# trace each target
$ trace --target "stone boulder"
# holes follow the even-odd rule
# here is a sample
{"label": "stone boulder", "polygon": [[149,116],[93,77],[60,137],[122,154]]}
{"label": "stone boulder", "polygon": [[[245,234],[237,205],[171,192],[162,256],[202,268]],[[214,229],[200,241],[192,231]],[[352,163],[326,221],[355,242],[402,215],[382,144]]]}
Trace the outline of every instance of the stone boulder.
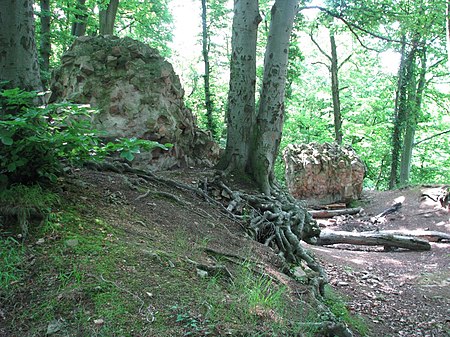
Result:
{"label": "stone boulder", "polygon": [[342,147],[336,144],[324,143],[325,144],[311,143],[309,144],[291,144],[286,147],[283,153],[286,168],[285,175],[287,186],[290,192],[295,198],[304,200],[310,205],[322,205],[331,203],[342,202],[346,203],[360,198],[362,191],[363,181],[365,173],[365,166],[351,147]]}
{"label": "stone boulder", "polygon": [[55,70],[52,77],[50,102],[58,102],[67,101],[79,104],[88,104],[99,111],[91,117],[93,128],[105,132],[108,139],[135,137],[174,145],[168,152],[157,148],[150,152],[140,154],[133,163],[137,167],[160,169],[167,169],[176,166],[204,164],[213,165],[219,156],[219,147],[207,133],[198,129],[191,111],[185,107],[183,99],[184,93],[179,78],[174,72],[172,65],[159,55],[158,51],[145,44],[129,38],[120,38],[112,36],[84,36],[77,39],[63,56],[61,67]]}

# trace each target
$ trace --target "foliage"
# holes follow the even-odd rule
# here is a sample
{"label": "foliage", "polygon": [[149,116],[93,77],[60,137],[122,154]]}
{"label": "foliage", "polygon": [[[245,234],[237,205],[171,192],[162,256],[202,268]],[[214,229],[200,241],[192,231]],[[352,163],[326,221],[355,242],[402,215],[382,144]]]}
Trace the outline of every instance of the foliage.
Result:
{"label": "foliage", "polygon": [[119,152],[121,157],[131,161],[140,149],[149,150],[156,147],[166,149],[169,144],[165,146],[154,142],[134,138],[130,139],[122,139],[114,143],[103,144],[99,138],[100,133],[90,127],[90,117],[93,111],[79,105],[67,104],[55,104],[44,107],[34,107],[32,100],[37,94],[28,93],[18,89],[0,91],[2,111],[0,118],[0,140],[4,145],[0,150],[0,175],[6,176],[10,182],[31,183],[44,178],[54,183],[63,170],[63,162],[72,165],[76,165],[89,160],[100,160],[107,154],[113,152]]}

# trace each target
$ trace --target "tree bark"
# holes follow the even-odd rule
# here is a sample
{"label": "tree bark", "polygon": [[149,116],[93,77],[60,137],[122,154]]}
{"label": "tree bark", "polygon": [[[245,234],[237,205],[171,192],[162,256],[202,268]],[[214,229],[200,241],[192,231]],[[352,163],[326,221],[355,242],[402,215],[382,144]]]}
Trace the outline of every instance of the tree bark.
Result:
{"label": "tree bark", "polygon": [[71,32],[73,36],[77,36],[77,37],[85,35],[86,31],[86,21],[87,19],[86,8],[85,4],[86,0],[78,0],[77,4],[76,5],[77,14],[75,14],[75,19],[73,23],[72,24],[72,28]]}
{"label": "tree bark", "polygon": [[414,237],[378,232],[361,232],[357,233],[353,232],[337,231],[328,231],[321,231],[320,236],[316,244],[321,246],[325,245],[340,244],[340,243],[358,245],[367,245],[371,246],[378,245],[388,248],[401,248],[419,251],[426,251],[432,249],[428,241]]}
{"label": "tree bark", "polygon": [[202,2],[202,52],[204,64],[204,84],[205,102],[207,122],[207,128],[215,138],[216,134],[216,127],[213,116],[213,103],[211,95],[210,84],[210,73],[209,50],[209,40],[207,26],[207,11],[206,0],[201,0]]}
{"label": "tree bark", "polygon": [[447,48],[447,55],[448,59],[447,60],[448,67],[450,70],[450,1],[447,1],[446,12],[446,30]]}
{"label": "tree bark", "polygon": [[51,47],[50,30],[51,15],[50,8],[50,0],[40,0],[40,21],[41,25],[40,40],[40,55],[42,60],[42,64],[41,66],[43,71],[47,73],[49,72],[50,64]]}
{"label": "tree bark", "polygon": [[337,50],[335,37],[331,27],[330,29],[330,34],[331,56],[331,65],[330,70],[331,74],[332,94],[333,107],[334,117],[335,139],[336,143],[340,145],[342,144],[343,133],[342,132],[342,119],[340,102],[339,91],[338,63]]}
{"label": "tree bark", "polygon": [[407,86],[410,90],[408,97],[409,108],[407,112],[408,117],[406,121],[406,126],[400,165],[400,184],[403,186],[409,182],[415,133],[417,126],[421,108],[423,93],[426,82],[426,50],[424,46],[421,52],[421,66],[418,81],[416,88],[415,71],[415,64],[411,71],[413,72],[410,81],[412,82]]}
{"label": "tree bark", "polygon": [[264,62],[264,70],[263,81],[254,137],[252,151],[252,158],[251,162],[253,175],[256,182],[260,188],[265,194],[269,194],[275,182],[274,171],[274,166],[281,139],[284,116],[284,105],[288,58],[290,35],[297,10],[299,0],[276,0],[271,11],[271,20]]}
{"label": "tree bark", "polygon": [[256,120],[255,108],[256,64],[256,51],[257,29],[261,19],[259,12],[258,0],[245,1],[243,0],[235,0],[234,7],[234,13],[232,31],[232,46],[230,68],[230,83],[228,99],[228,107],[226,116],[227,124],[227,142],[225,152],[221,159],[218,167],[228,172],[235,171],[242,173],[249,173],[249,169],[250,145],[252,141],[252,128]]}
{"label": "tree bark", "polygon": [[101,8],[99,12],[99,33],[102,35],[112,35],[114,30],[114,25],[119,4],[119,0],[110,0],[106,8]]}
{"label": "tree bark", "polygon": [[25,90],[42,90],[42,86],[34,31],[33,0],[2,0],[0,3],[0,81],[8,81],[7,88],[18,87]]}

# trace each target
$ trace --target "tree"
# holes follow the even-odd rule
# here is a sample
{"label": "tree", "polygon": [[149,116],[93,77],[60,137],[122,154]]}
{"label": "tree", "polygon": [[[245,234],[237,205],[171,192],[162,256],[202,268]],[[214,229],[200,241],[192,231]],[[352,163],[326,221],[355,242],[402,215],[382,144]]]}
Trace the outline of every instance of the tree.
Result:
{"label": "tree", "polygon": [[86,32],[86,20],[87,22],[86,6],[85,4],[86,0],[79,0],[76,4],[75,11],[76,11],[75,15],[75,19],[72,24],[72,27],[71,32],[73,36],[78,36],[76,37],[83,36]]}
{"label": "tree", "polygon": [[208,33],[207,22],[207,7],[206,0],[202,0],[202,53],[204,65],[204,91],[205,99],[204,101],[206,109],[207,127],[214,137],[216,134],[216,128],[213,116],[213,104],[210,85],[210,64],[209,57],[210,45]]}
{"label": "tree", "polygon": [[112,35],[114,30],[114,25],[119,4],[119,0],[109,0],[108,4],[100,4],[99,17],[99,33],[102,35]]}
{"label": "tree", "polygon": [[41,10],[40,15],[40,23],[41,27],[40,32],[40,55],[42,62],[42,69],[45,73],[49,73],[50,63],[51,48],[50,27],[51,16],[50,7],[50,0],[40,0],[40,7]]}
{"label": "tree", "polygon": [[33,0],[2,0],[0,3],[0,81],[8,81],[7,87],[19,87],[25,90],[41,90],[42,86],[39,68],[34,28]]}
{"label": "tree", "polygon": [[342,126],[342,118],[341,107],[339,79],[339,71],[342,66],[350,59],[351,55],[349,56],[339,64],[337,53],[337,48],[334,29],[336,28],[332,24],[329,28],[329,35],[330,47],[331,51],[330,54],[326,53],[317,42],[314,38],[312,32],[310,33],[310,37],[313,42],[319,50],[329,61],[329,65],[325,64],[330,74],[331,80],[331,89],[333,108],[334,124],[335,136],[335,140],[337,144],[342,144],[343,137]]}

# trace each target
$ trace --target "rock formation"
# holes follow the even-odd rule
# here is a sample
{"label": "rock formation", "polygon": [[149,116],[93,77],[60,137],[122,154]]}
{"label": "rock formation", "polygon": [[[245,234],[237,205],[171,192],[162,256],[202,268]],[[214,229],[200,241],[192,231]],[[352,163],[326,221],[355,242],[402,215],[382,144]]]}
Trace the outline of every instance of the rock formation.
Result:
{"label": "rock formation", "polygon": [[336,144],[324,143],[325,144],[311,143],[309,144],[291,144],[286,147],[283,153],[286,169],[285,174],[287,186],[290,192],[295,198],[304,200],[311,205],[320,205],[338,202],[343,202],[347,203],[360,197],[362,190],[363,179],[365,174],[365,166],[351,147],[342,147]]}
{"label": "rock formation", "polygon": [[175,145],[167,152],[156,148],[150,153],[142,153],[136,159],[135,166],[148,168],[165,169],[180,165],[211,164],[217,159],[219,148],[209,135],[197,128],[191,111],[185,107],[183,100],[184,93],[179,80],[170,63],[160,56],[157,50],[130,38],[120,38],[112,36],[98,36],[92,37],[84,36],[77,39],[62,57],[62,66],[54,72],[51,85],[52,94],[49,101],[54,102],[67,101],[80,104],[87,104],[100,111],[92,116],[92,124],[95,129],[106,132],[107,138],[134,137]]}

